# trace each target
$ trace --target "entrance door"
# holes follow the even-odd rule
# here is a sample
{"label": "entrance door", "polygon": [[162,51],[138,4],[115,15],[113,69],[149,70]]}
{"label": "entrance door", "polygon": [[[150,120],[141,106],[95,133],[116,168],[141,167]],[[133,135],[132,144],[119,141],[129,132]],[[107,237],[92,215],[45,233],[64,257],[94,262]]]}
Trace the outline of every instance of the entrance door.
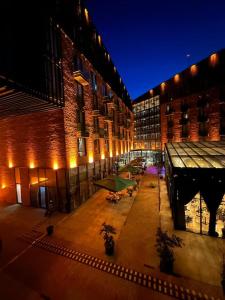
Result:
{"label": "entrance door", "polygon": [[17,203],[22,204],[22,200],[21,189],[21,184],[16,184],[16,188],[17,198]]}
{"label": "entrance door", "polygon": [[39,201],[40,207],[46,209],[47,192],[47,187],[39,187]]}

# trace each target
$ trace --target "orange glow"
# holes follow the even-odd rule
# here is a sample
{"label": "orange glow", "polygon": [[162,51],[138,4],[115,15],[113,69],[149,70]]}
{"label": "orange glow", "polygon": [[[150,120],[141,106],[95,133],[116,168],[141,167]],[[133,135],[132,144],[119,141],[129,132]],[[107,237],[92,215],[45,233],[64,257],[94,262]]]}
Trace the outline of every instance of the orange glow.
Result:
{"label": "orange glow", "polygon": [[98,35],[98,40],[100,46],[101,44],[101,37],[102,36]]}
{"label": "orange glow", "polygon": [[58,162],[55,161],[53,164],[53,168],[54,170],[58,170],[59,166],[58,167]]}
{"label": "orange glow", "polygon": [[94,159],[93,160],[93,155],[90,155],[89,158],[89,163],[93,163]]}
{"label": "orange glow", "polygon": [[11,160],[9,163],[9,168],[13,168],[13,164]]}
{"label": "orange glow", "polygon": [[177,73],[174,77],[174,82],[177,83],[180,81],[180,75],[178,74]]}
{"label": "orange glow", "polygon": [[76,168],[77,166],[76,160],[75,159],[71,159],[70,162],[70,166],[71,170],[72,168]]}
{"label": "orange glow", "polygon": [[84,10],[86,22],[89,23],[89,19],[88,10],[85,8]]}
{"label": "orange glow", "polygon": [[104,160],[105,158],[105,154],[103,152],[101,155],[101,159]]}
{"label": "orange glow", "polygon": [[217,64],[218,60],[218,55],[215,53],[211,55],[210,58],[210,62],[212,66],[215,66]]}
{"label": "orange glow", "polygon": [[35,167],[34,162],[30,162],[30,167],[29,165],[30,169],[36,168]]}
{"label": "orange glow", "polygon": [[164,82],[162,83],[161,84],[161,91],[164,92],[165,91],[166,83]]}
{"label": "orange glow", "polygon": [[190,68],[191,73],[193,76],[196,75],[198,70],[197,71],[197,66],[196,65],[192,65]]}
{"label": "orange glow", "polygon": [[110,156],[112,159],[113,155],[112,152],[110,152]]}
{"label": "orange glow", "polygon": [[48,181],[48,178],[43,178],[45,177],[41,178],[43,177],[39,178],[39,182],[38,179],[38,177],[31,177],[31,181],[30,179],[31,183],[29,184],[34,185],[40,183],[42,183]]}
{"label": "orange glow", "polygon": [[117,157],[119,154],[117,150],[116,155]]}
{"label": "orange glow", "polygon": [[2,184],[1,189],[5,189],[6,187],[6,185],[4,184]]}
{"label": "orange glow", "polygon": [[153,96],[153,89],[152,89],[149,91],[151,96],[152,94]]}

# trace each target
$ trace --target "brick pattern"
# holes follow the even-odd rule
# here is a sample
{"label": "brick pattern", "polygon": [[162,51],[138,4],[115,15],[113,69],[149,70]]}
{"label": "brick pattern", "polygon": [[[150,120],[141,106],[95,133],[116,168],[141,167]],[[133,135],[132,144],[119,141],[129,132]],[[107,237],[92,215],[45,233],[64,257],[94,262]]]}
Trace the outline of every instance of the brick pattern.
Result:
{"label": "brick pattern", "polygon": [[[171,141],[178,142],[187,141],[191,141],[195,142],[200,140],[211,141],[216,141],[220,140],[220,133],[219,135],[220,127],[220,118],[219,101],[220,103],[219,95],[219,91],[215,88],[208,90],[203,93],[209,95],[209,105],[205,107],[205,112],[209,119],[207,123],[208,131],[208,135],[204,137],[199,136],[199,126],[198,117],[199,109],[197,106],[197,101],[199,97],[202,93],[195,94],[168,102],[161,104],[161,141],[163,147],[169,140],[167,136],[168,128],[168,119],[171,118],[174,124],[172,128],[173,137]],[[182,113],[181,110],[181,105],[183,101],[189,105],[188,114],[189,120],[188,124],[189,132],[189,136],[186,138],[181,138],[182,126],[180,123]],[[175,111],[170,115],[166,115],[166,108],[167,104],[170,104]]]}

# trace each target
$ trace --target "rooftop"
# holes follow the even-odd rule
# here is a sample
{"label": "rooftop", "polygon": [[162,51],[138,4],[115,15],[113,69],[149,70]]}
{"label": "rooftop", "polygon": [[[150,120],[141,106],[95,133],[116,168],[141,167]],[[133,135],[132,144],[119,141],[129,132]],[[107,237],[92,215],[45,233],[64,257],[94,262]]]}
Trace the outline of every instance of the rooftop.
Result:
{"label": "rooftop", "polygon": [[208,168],[225,169],[225,141],[221,141],[219,142],[204,142],[172,143],[168,143],[166,146],[167,152],[173,167],[178,168],[199,168],[203,169]]}

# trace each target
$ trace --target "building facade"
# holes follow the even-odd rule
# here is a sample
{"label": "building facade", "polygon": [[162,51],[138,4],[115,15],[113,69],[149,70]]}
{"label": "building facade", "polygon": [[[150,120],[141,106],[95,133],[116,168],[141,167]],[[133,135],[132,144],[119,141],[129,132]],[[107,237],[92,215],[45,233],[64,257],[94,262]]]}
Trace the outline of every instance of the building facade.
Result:
{"label": "building facade", "polygon": [[[136,99],[133,103],[133,107],[135,119],[135,134],[134,149],[145,149],[154,150],[160,141],[161,145],[156,148],[163,150],[166,143],[170,142],[207,141],[218,141],[224,138],[225,132],[225,125],[224,121],[225,113],[225,49],[211,55],[198,63],[193,65],[166,81]],[[156,118],[150,118],[146,119],[146,115],[150,115],[150,111],[146,102],[157,97],[159,99],[160,111],[160,121]],[[156,129],[160,128],[160,133],[155,131],[152,135],[152,127]],[[155,138],[160,136],[159,141]]]}
{"label": "building facade", "polygon": [[108,175],[112,170],[115,161],[122,157],[129,159],[129,152],[133,147],[133,117],[130,97],[115,66],[85,8],[80,1],[50,1],[41,5],[39,1],[23,1],[18,4],[9,1],[5,6],[6,24],[4,28],[4,36],[8,43],[0,46],[1,55],[4,59],[0,63],[0,202],[21,203],[25,205],[46,208],[51,200],[55,209],[69,212],[87,200],[96,190],[93,182]]}

